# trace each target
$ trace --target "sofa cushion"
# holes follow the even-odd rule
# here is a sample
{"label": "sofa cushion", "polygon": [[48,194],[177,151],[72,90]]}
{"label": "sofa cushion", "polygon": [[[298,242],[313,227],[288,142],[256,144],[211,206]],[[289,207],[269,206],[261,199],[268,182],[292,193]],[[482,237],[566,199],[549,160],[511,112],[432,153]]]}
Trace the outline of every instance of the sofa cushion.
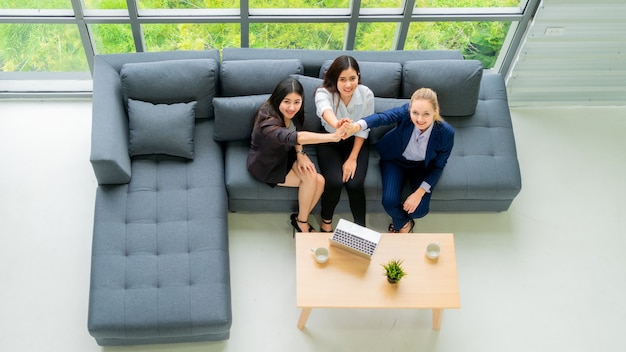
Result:
{"label": "sofa cushion", "polygon": [[124,64],[121,69],[120,74],[122,86],[122,92],[127,109],[128,107],[128,98],[158,104],[186,103],[196,101],[198,105],[195,112],[197,118],[213,118],[212,98],[216,95],[218,64],[212,59],[192,59],[190,60],[175,60]]}
{"label": "sofa cushion", "polygon": [[194,142],[193,135],[197,102],[170,104],[157,104],[129,99],[128,103],[129,119],[129,154],[133,156],[151,154],[165,154],[190,159],[194,158]]}
{"label": "sofa cushion", "polygon": [[[362,62],[358,62],[361,73],[360,83],[370,88],[376,97],[394,98],[399,96],[402,77],[402,66],[400,63],[386,62],[372,62],[364,61]],[[323,63],[318,77],[323,78],[326,72],[334,60],[328,60]]]}
{"label": "sofa cushion", "polygon": [[303,72],[303,68],[300,60],[292,59],[286,60],[254,60],[232,61],[223,61],[221,66],[220,75],[221,96],[243,96],[250,95],[271,94],[278,83],[282,80],[289,77],[290,74],[299,74]]}
{"label": "sofa cushion", "polygon": [[409,98],[415,90],[424,87],[431,88],[437,93],[440,106],[440,115],[445,116],[469,116],[475,113],[483,70],[481,62],[477,60],[420,60],[406,62],[403,67],[403,73],[402,94],[404,98]]}
{"label": "sofa cushion", "polygon": [[268,93],[263,95],[259,95],[232,97],[218,97],[214,98],[213,102],[215,114],[215,124],[214,139],[218,141],[225,141],[248,140],[250,139],[253,127],[254,118],[259,108],[270,96]]}
{"label": "sofa cushion", "polygon": [[322,85],[323,81],[322,79],[301,75],[291,75],[291,77],[298,80],[302,84],[304,91],[304,119],[303,130],[316,132],[323,131],[320,119],[316,114],[315,99],[315,91]]}

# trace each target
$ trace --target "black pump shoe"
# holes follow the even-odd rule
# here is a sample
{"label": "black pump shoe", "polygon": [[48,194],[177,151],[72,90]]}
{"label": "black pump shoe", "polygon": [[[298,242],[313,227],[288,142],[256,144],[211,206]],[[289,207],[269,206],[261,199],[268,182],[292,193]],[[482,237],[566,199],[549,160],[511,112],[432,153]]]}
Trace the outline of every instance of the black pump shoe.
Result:
{"label": "black pump shoe", "polygon": [[[321,220],[323,224],[329,225],[332,225],[332,219],[330,220],[326,220],[322,218]],[[331,230],[327,231],[323,230],[321,226],[320,227],[320,232],[329,233],[330,233],[334,232],[331,226]]]}
{"label": "black pump shoe", "polygon": [[292,213],[290,217],[290,221],[293,228],[292,237],[295,237],[295,233],[298,232],[302,232],[301,228],[299,227],[298,223],[306,224],[310,227],[308,228],[309,232],[315,232],[315,229],[306,221],[301,221],[297,218],[298,214],[299,213]]}
{"label": "black pump shoe", "polygon": [[[410,226],[409,231],[406,233],[412,233],[415,225],[415,221],[412,219],[410,219],[401,229],[407,226],[408,225]],[[388,228],[389,233],[400,233],[399,229],[395,229],[393,225],[393,223],[391,223]]]}
{"label": "black pump shoe", "polygon": [[401,228],[405,228],[408,224],[409,226],[409,231],[406,233],[412,233],[415,225],[415,221],[413,219],[409,219],[411,220]]}

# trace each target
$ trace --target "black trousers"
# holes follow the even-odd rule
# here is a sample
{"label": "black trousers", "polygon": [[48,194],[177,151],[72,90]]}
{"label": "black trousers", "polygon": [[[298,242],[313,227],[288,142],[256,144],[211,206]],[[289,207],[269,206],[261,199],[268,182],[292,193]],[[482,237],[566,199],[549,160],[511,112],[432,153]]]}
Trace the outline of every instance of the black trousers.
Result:
{"label": "black trousers", "polygon": [[357,166],[355,172],[354,177],[344,184],[343,179],[343,172],[342,168],[353,148],[355,137],[351,138],[334,143],[321,144],[317,146],[317,158],[321,173],[325,178],[325,188],[321,198],[321,213],[322,219],[332,219],[337,204],[338,204],[343,186],[345,185],[349,200],[350,207],[355,223],[365,227],[366,202],[365,198],[364,183],[368,165],[369,155],[369,151],[365,143],[359,153],[357,159]]}

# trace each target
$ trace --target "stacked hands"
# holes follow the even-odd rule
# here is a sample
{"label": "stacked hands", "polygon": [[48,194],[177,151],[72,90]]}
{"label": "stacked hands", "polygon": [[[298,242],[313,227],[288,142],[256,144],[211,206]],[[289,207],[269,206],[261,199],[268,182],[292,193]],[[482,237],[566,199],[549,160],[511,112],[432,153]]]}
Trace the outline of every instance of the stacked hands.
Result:
{"label": "stacked hands", "polygon": [[[337,121],[334,127],[335,131],[333,134],[333,141],[337,142],[341,140],[345,140],[361,130],[361,126],[353,121],[349,118],[344,118]],[[311,160],[304,154],[298,153],[298,169],[303,173],[311,172],[312,173],[317,173],[315,166]],[[343,182],[346,182],[354,177],[356,166],[356,161],[348,159],[344,164],[342,168],[343,174]]]}
{"label": "stacked hands", "polygon": [[335,130],[334,134],[337,139],[334,141],[344,140],[350,137],[361,130],[361,126],[353,121],[349,118],[344,118],[337,121],[336,125],[334,126]]}

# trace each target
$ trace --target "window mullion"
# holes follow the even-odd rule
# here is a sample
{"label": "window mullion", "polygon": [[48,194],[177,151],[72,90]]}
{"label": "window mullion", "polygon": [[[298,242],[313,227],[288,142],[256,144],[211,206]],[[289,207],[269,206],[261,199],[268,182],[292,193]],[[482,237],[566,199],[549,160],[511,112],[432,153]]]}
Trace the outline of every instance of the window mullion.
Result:
{"label": "window mullion", "polygon": [[95,51],[95,47],[90,35],[87,25],[84,19],[84,8],[82,0],[71,0],[72,5],[75,17],[81,40],[88,64],[91,72],[93,73],[93,67]]}
{"label": "window mullion", "polygon": [[414,5],[415,7],[415,0],[405,0],[404,3],[403,18],[399,25],[394,38],[393,49],[396,50],[403,50],[406,40],[411,21]]}
{"label": "window mullion", "polygon": [[136,52],[145,52],[145,42],[141,25],[139,21],[139,16],[138,9],[137,0],[126,0],[129,13],[130,24],[135,45]]}
{"label": "window mullion", "polygon": [[351,0],[350,5],[351,9],[350,13],[350,18],[348,22],[345,36],[344,45],[344,50],[352,50],[354,49],[357,27],[359,22],[359,18],[361,6],[361,0]]}
{"label": "window mullion", "polygon": [[240,42],[241,40],[240,46],[243,48],[248,48],[250,39],[250,32],[249,9],[249,0],[240,0],[240,14],[239,12],[240,20]]}

